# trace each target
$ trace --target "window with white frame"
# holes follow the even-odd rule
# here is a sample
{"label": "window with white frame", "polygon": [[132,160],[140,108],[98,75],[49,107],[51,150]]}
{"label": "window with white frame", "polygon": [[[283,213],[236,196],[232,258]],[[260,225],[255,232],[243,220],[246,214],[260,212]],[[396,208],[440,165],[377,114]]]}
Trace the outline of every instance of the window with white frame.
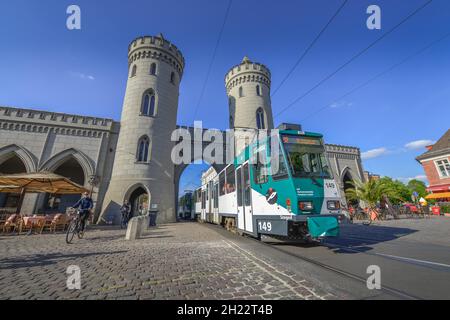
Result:
{"label": "window with white frame", "polygon": [[450,163],[448,159],[444,159],[440,160],[436,160],[435,163],[438,170],[439,174],[441,178],[446,178],[450,177]]}

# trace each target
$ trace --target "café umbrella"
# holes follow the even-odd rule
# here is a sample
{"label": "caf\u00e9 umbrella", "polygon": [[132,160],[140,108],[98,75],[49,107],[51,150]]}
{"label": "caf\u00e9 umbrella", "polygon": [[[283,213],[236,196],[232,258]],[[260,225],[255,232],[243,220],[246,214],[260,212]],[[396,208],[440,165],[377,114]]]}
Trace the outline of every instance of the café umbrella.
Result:
{"label": "caf\u00e9 umbrella", "polygon": [[51,172],[47,172],[26,173],[5,175],[0,175],[0,192],[13,193],[19,193],[20,195],[19,202],[17,206],[17,213],[19,213],[22,205],[25,193],[40,193],[63,194],[80,194],[85,192],[89,192],[89,190],[65,177],[56,174]]}

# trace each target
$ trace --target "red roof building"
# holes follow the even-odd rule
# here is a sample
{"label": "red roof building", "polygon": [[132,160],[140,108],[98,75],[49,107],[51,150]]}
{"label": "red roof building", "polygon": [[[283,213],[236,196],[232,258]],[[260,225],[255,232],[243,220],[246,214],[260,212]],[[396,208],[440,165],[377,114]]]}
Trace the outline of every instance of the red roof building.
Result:
{"label": "red roof building", "polygon": [[415,159],[422,165],[429,182],[429,185],[427,191],[433,194],[426,197],[429,199],[443,199],[450,200],[450,128],[435,144],[427,147],[428,150],[424,153]]}

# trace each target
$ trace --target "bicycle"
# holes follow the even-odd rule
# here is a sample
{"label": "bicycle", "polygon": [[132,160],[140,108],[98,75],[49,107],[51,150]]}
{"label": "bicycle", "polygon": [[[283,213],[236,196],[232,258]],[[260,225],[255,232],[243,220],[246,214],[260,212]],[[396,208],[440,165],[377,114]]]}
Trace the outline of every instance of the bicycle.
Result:
{"label": "bicycle", "polygon": [[75,235],[76,234],[79,239],[82,239],[84,235],[84,231],[82,230],[81,229],[82,223],[81,219],[80,212],[78,209],[75,214],[75,216],[70,222],[66,232],[66,243],[69,244],[71,243]]}
{"label": "bicycle", "polygon": [[354,219],[362,221],[363,225],[370,225],[372,221],[372,220],[368,212],[365,210],[361,208],[356,208],[353,215]]}
{"label": "bicycle", "polygon": [[347,220],[348,223],[353,223],[353,211],[351,210],[346,206],[342,204],[341,207],[341,212]]}

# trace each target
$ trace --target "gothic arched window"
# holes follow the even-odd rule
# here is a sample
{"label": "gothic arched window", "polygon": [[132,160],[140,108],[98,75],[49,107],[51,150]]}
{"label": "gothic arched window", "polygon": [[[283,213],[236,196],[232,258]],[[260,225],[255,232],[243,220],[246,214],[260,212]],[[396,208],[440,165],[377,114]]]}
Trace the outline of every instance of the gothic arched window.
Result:
{"label": "gothic arched window", "polygon": [[156,63],[152,63],[150,67],[150,75],[156,75],[157,72]]}
{"label": "gothic arched window", "polygon": [[139,162],[148,162],[149,160],[149,148],[150,142],[148,137],[146,136],[144,136],[140,138],[138,142],[138,146],[136,160]]}
{"label": "gothic arched window", "polygon": [[130,76],[130,77],[134,77],[136,74],[137,70],[137,66],[135,65],[133,65],[132,70]]}
{"label": "gothic arched window", "polygon": [[257,85],[256,88],[256,94],[259,96],[261,96],[261,89],[259,85]]}
{"label": "gothic arched window", "polygon": [[241,87],[239,87],[239,97],[243,97],[243,88]]}
{"label": "gothic arched window", "polygon": [[256,120],[257,128],[260,129],[265,129],[264,118],[264,112],[262,108],[261,107],[257,109],[256,114]]}
{"label": "gothic arched window", "polygon": [[148,116],[152,116],[152,117],[156,115],[156,100],[155,93],[152,89],[148,89],[144,94],[142,99],[141,114],[141,115]]}

